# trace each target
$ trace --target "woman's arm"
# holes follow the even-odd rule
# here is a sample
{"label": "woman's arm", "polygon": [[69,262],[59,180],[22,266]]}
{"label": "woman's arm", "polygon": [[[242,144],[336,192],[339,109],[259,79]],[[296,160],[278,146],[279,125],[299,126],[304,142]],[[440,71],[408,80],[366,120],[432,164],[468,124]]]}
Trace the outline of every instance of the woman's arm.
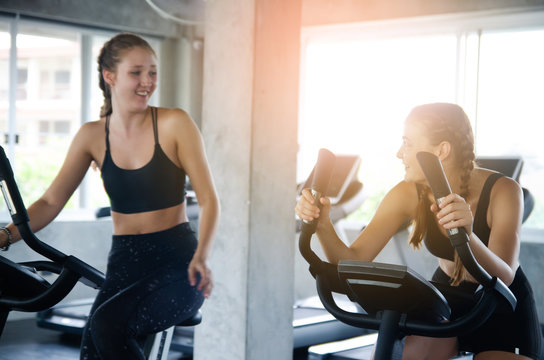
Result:
{"label": "woman's arm", "polygon": [[218,198],[212,176],[209,168],[202,137],[193,120],[184,112],[180,110],[170,110],[176,112],[176,116],[180,120],[175,122],[177,127],[179,127],[175,133],[178,137],[177,142],[177,151],[179,159],[190,180],[196,195],[199,207],[199,239],[197,249],[189,268],[189,277],[192,284],[196,284],[196,274],[199,273],[201,278],[199,285],[199,289],[204,289],[204,295],[209,296],[212,286],[211,274],[206,264],[218,226],[220,211],[220,207]]}
{"label": "woman's arm", "polygon": [[322,198],[323,207],[321,211],[314,204],[313,198],[307,189],[303,190],[301,198],[297,204],[296,213],[303,220],[311,221],[315,218],[320,218],[316,231],[324,252],[329,262],[336,264],[339,260],[348,259],[367,261],[371,261],[375,258],[406,219],[413,215],[417,206],[417,191],[414,185],[405,182],[401,182],[388,192],[380,204],[374,216],[370,222],[349,247],[339,238],[329,218],[330,200]]}
{"label": "woman's arm", "polygon": [[[49,187],[42,196],[28,207],[27,211],[30,219],[29,223],[30,227],[35,233],[47,225],[58,215],[82,180],[86,172],[90,165],[92,158],[88,147],[89,141],[89,132],[85,124],[78,132],[74,138],[70,146],[63,164],[57,175]],[[17,229],[12,223],[7,226],[13,237],[12,243],[20,240],[20,235]],[[7,234],[4,232],[0,232],[0,247],[7,243]]]}
{"label": "woman's arm", "polygon": [[[506,285],[510,285],[514,279],[515,273],[519,264],[518,259],[519,255],[521,223],[523,212],[523,197],[521,189],[515,181],[509,178],[503,177],[496,182],[491,191],[487,217],[487,222],[491,230],[487,247],[472,231],[473,217],[469,207],[461,197],[455,194],[449,195],[441,204],[437,214],[439,221],[446,229],[463,226],[469,235],[471,248],[477,261],[492,276],[498,276]],[[437,211],[436,206],[432,206],[433,211]]]}

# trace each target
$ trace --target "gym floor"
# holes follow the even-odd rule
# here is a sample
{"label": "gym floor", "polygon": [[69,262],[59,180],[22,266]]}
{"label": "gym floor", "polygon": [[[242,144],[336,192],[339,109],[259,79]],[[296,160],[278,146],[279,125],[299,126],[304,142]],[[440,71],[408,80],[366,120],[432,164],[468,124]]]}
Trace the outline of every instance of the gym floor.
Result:
{"label": "gym floor", "polygon": [[[8,321],[0,339],[0,360],[75,360],[79,359],[79,348],[80,338],[76,336],[61,335],[57,332],[51,330],[39,328],[34,319]],[[170,352],[168,360],[192,359],[178,352]]]}
{"label": "gym floor", "polygon": [[[80,338],[76,336],[62,335],[54,331],[37,327],[34,319],[19,320],[9,321],[6,326],[0,339],[0,360],[75,360],[79,359],[79,346]],[[167,360],[188,360],[193,358],[185,355],[178,352],[171,351]],[[306,351],[294,351],[293,360],[306,360],[308,356]]]}

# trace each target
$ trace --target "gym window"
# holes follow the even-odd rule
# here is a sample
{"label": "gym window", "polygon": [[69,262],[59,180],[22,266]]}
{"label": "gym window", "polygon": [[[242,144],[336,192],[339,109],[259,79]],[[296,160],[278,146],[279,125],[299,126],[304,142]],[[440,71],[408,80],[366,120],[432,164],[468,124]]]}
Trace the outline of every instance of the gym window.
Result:
{"label": "gym window", "polygon": [[534,211],[524,225],[524,229],[544,229],[544,189],[541,185],[544,174],[544,155],[540,138],[540,128],[544,114],[544,68],[544,49],[536,44],[544,44],[544,12],[512,14],[452,15],[344,25],[305,28],[302,32],[301,85],[297,181],[302,181],[310,172],[320,147],[326,147],[337,153],[359,154],[362,159],[359,177],[365,187],[367,198],[360,209],[350,216],[350,220],[368,222],[386,191],[403,178],[404,169],[395,154],[400,146],[403,122],[410,109],[418,104],[441,101],[457,103],[464,107],[472,122],[475,133],[477,156],[521,156],[525,162],[519,182],[531,191],[535,199]]}
{"label": "gym window", "polygon": [[[104,42],[112,36],[113,32],[96,30],[20,18],[0,17],[0,77],[6,80],[0,83],[0,119],[1,143],[7,154],[14,171],[24,202],[28,205],[42,195],[60,168],[72,139],[82,123],[98,119],[103,99],[98,83],[96,58]],[[89,218],[96,208],[108,205],[108,200],[102,185],[99,172],[91,167],[82,184],[67,203],[61,217],[70,218],[83,216]],[[150,43],[158,51],[158,40],[149,39]],[[5,210],[5,203],[1,201],[0,208]],[[157,102],[158,91],[152,101]]]}

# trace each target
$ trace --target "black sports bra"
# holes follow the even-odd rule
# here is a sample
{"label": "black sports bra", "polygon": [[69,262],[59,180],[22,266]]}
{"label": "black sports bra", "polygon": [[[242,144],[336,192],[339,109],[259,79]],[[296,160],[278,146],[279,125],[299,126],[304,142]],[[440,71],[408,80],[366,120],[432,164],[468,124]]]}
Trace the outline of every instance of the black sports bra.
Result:
{"label": "black sports bra", "polygon": [[[490,229],[487,223],[487,210],[489,205],[490,193],[493,186],[498,179],[504,176],[500,173],[492,173],[486,180],[482,189],[478,203],[477,209],[474,216],[473,231],[483,243],[487,246],[489,241]],[[424,238],[424,242],[427,249],[435,256],[453,261],[454,259],[454,250],[449,240],[439,229],[437,224],[434,220],[434,216],[431,215],[426,234]],[[418,192],[420,194],[421,188],[417,185]]]}
{"label": "black sports bra", "polygon": [[106,150],[101,170],[101,175],[105,189],[109,197],[112,211],[128,214],[158,210],[174,206],[183,203],[185,199],[185,172],[171,161],[163,151],[158,141],[157,108],[152,107],[151,110],[155,143],[153,157],[146,165],[137,169],[121,169],[112,160],[109,141],[109,115],[106,119]]}

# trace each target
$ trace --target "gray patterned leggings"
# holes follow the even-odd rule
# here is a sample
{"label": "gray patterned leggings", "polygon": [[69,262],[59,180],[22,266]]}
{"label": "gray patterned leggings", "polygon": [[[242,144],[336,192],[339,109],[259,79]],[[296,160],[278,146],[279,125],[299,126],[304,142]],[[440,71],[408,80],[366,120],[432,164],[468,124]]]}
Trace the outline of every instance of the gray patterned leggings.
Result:
{"label": "gray patterned leggings", "polygon": [[130,359],[144,359],[141,340],[147,335],[161,331],[181,322],[195,314],[203,302],[202,293],[188,283],[187,267],[196,249],[197,240],[188,223],[184,223],[167,230],[146,234],[113,236],[106,274],[106,279],[92,307],[88,321],[83,334],[80,359],[90,360],[95,359],[113,359],[117,360]]}

